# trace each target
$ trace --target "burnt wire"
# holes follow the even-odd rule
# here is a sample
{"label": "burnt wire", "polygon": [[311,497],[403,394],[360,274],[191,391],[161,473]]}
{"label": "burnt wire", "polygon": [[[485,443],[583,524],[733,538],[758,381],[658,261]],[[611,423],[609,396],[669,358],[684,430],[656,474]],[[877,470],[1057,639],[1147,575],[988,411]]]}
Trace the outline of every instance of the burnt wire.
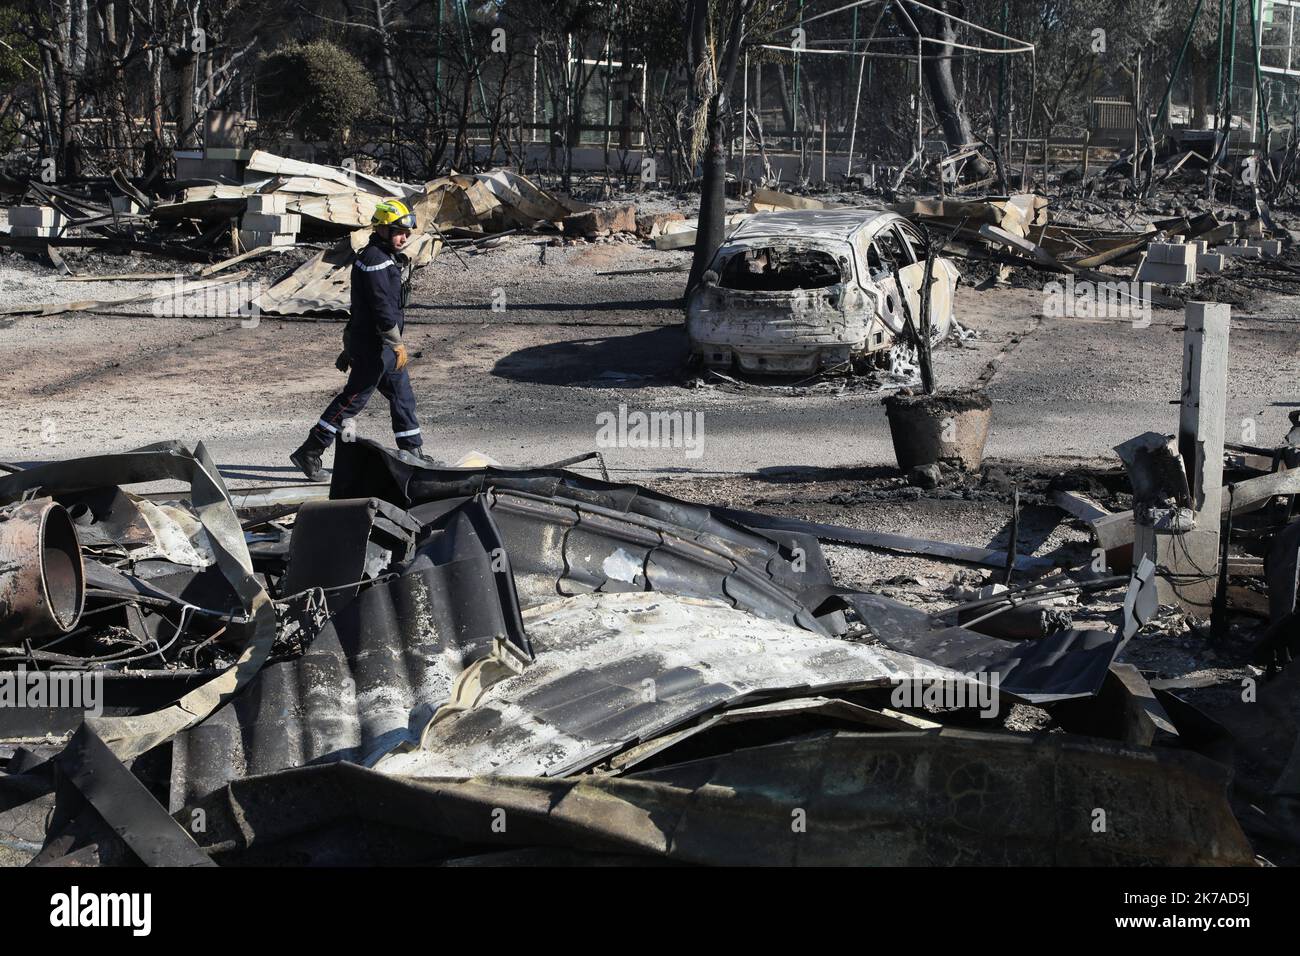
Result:
{"label": "burnt wire", "polygon": [[88,666],[97,666],[109,664],[125,664],[147,659],[157,656],[165,661],[162,655],[174,645],[186,631],[194,612],[200,610],[195,605],[186,604],[182,606],[180,619],[170,640],[164,645],[159,645],[157,639],[152,639],[156,649],[142,654],[134,654],[134,649],[109,655],[91,658],[87,661]]}
{"label": "burnt wire", "polygon": [[314,592],[324,594],[360,586],[364,584],[378,584],[387,582],[400,576],[397,572],[389,572],[374,578],[366,578],[356,581],[328,587],[314,587],[289,595],[284,596],[273,603],[277,605],[285,604]]}

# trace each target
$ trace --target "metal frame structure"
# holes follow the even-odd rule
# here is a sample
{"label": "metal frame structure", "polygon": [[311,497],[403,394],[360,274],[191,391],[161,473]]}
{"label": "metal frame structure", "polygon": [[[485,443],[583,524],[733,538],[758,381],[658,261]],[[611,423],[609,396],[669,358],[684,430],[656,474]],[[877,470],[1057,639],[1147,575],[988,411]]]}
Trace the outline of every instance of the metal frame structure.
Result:
{"label": "metal frame structure", "polygon": [[[895,3],[917,32],[915,54],[881,53],[869,51],[865,48],[873,43],[897,41],[910,42],[907,38],[875,39],[874,31],[865,41],[857,37],[857,7],[878,3],[882,0],[852,0],[846,4],[813,16],[805,16],[801,3],[798,24],[800,28],[811,22],[850,9],[855,10],[854,36],[850,38],[816,40],[821,46],[795,46],[767,43],[759,44],[759,48],[794,53],[797,88],[798,65],[802,54],[838,55],[861,58],[864,66],[860,68],[854,111],[854,135],[862,87],[862,71],[867,60],[877,58],[915,60],[917,84],[916,107],[917,115],[916,138],[918,154],[924,151],[923,117],[924,107],[923,72],[924,43],[936,44],[975,53],[1005,56],[1028,53],[1033,57],[1036,50],[1034,44],[985,27],[930,6],[920,0],[883,0],[881,17],[891,2]],[[907,4],[930,11],[985,35],[1001,40],[1002,48],[985,47],[956,42],[947,43],[925,35],[916,25],[907,9]],[[853,148],[851,139],[848,162],[852,170]],[[834,49],[840,45],[848,45],[850,49]],[[798,124],[797,102],[794,122]],[[823,152],[826,132],[823,127]],[[747,116],[748,102],[744,104]]]}

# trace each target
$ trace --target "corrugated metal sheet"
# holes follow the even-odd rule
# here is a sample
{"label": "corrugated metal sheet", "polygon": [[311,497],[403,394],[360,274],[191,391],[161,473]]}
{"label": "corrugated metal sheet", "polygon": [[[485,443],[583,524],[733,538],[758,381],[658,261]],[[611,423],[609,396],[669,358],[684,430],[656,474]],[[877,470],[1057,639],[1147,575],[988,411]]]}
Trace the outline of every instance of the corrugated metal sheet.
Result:
{"label": "corrugated metal sheet", "polygon": [[966,681],[963,676],[892,651],[864,646],[759,618],[719,602],[667,597],[659,593],[589,594],[534,608],[524,616],[537,659],[522,673],[493,685],[475,708],[453,714],[431,726],[421,750],[388,756],[375,765],[382,772],[415,776],[474,776],[488,774],[559,776],[580,771],[634,743],[657,736],[694,717],[753,696],[803,696],[830,690],[862,689],[920,676]]}
{"label": "corrugated metal sheet", "polygon": [[333,195],[355,191],[355,187],[336,181],[318,177],[298,176],[274,177],[258,182],[258,187],[275,182],[274,192],[278,192],[313,195]]}
{"label": "corrugated metal sheet", "polygon": [[301,199],[290,204],[291,210],[301,213],[306,220],[314,221],[316,225],[354,229],[369,225],[376,207],[385,198],[371,193],[354,191]]}
{"label": "corrugated metal sheet", "polygon": [[[793,644],[783,630],[768,635],[787,643],[786,650],[760,661],[692,660],[688,643],[698,626],[680,627],[664,638],[682,643],[668,651],[658,650],[657,596],[643,597],[649,603],[607,636],[639,640],[640,652],[606,646],[603,661],[553,656],[551,678],[573,686],[575,697],[589,700],[579,724],[607,724],[612,736],[598,740],[600,754],[753,691],[885,678],[884,658],[831,637],[824,620],[842,625],[835,612],[820,620],[801,602],[798,590],[825,568],[813,544],[812,574],[796,571],[780,543],[713,518],[708,509],[629,487],[602,486],[568,473],[512,475],[507,472],[443,470],[444,484],[423,476],[417,493],[430,500],[410,511],[428,530],[403,578],[364,591],[315,640],[303,658],[266,668],[239,699],[177,742],[172,801],[177,806],[237,776],[326,760],[372,761],[395,746],[413,744],[465,668],[491,651],[492,641],[513,635],[516,647],[527,646],[521,623],[513,633],[515,588],[524,606],[543,605],[561,595],[654,590],[710,602],[678,613],[716,619],[718,606],[732,608],[723,631],[763,632],[772,623],[800,636]],[[617,674],[637,683],[655,679],[672,705],[626,715],[607,695]],[[593,749],[580,726],[556,733],[584,744],[561,747],[567,766],[589,764]],[[339,474],[349,458],[401,465],[375,445],[365,451],[339,450]],[[494,583],[502,605],[488,617],[477,596]],[[506,556],[509,567],[493,579],[488,555]],[[514,485],[531,491],[497,488],[481,496],[465,485]],[[532,737],[529,745],[555,755],[556,740]],[[714,671],[731,676],[722,683],[706,676]],[[724,659],[738,651],[712,645]]]}
{"label": "corrugated metal sheet", "polygon": [[407,196],[419,191],[419,186],[400,183],[357,171],[278,156],[262,150],[256,150],[250,158],[246,168],[251,173],[265,173],[286,176],[316,177],[335,181],[351,188],[360,187],[381,196]]}
{"label": "corrugated metal sheet", "polygon": [[346,312],[350,307],[350,270],[354,250],[351,240],[345,238],[330,248],[313,256],[287,277],[274,285],[254,300],[254,305],[266,313],[285,315]]}
{"label": "corrugated metal sheet", "polygon": [[265,667],[239,696],[207,721],[174,739],[171,800],[173,810],[235,778],[335,759],[367,764],[403,741],[415,741],[436,710],[450,699],[457,677],[477,662],[502,653],[501,643],[514,648],[514,659],[526,661],[529,646],[509,582],[509,567],[493,560],[500,543],[482,502],[469,502],[444,518],[444,528],[429,536],[407,574],[367,589],[331,619],[302,656]]}
{"label": "corrugated metal sheet", "polygon": [[760,553],[747,552],[722,536],[704,531],[683,532],[682,526],[635,514],[622,513],[595,505],[495,489],[489,496],[494,517],[511,556],[517,590],[524,607],[550,602],[557,597],[596,592],[660,591],[678,596],[717,599],[757,615],[829,636],[828,628],[812,614],[795,591],[776,582],[769,568],[780,557],[773,543]]}
{"label": "corrugated metal sheet", "polygon": [[524,220],[558,221],[572,213],[588,210],[590,206],[566,196],[555,195],[542,190],[525,177],[506,169],[499,169],[488,173],[478,174],[475,178],[485,185],[503,204],[511,208]]}
{"label": "corrugated metal sheet", "polygon": [[728,238],[737,241],[778,236],[795,236],[805,240],[818,239],[849,241],[861,230],[873,234],[896,217],[896,213],[871,210],[835,210],[794,210],[761,213],[745,220]]}
{"label": "corrugated metal sheet", "polygon": [[707,541],[710,547],[723,549],[733,561],[767,573],[776,583],[797,593],[823,590],[833,583],[815,537],[776,530],[757,530],[717,517],[712,509],[630,484],[612,484],[558,469],[534,469],[522,470],[488,467],[480,469],[417,468],[400,461],[393,452],[368,439],[339,445],[331,485],[331,497],[340,498],[377,496],[419,514],[421,504],[475,495],[492,488],[496,493],[511,493],[607,510],[612,514],[633,516],[673,526],[676,537],[686,541]]}
{"label": "corrugated metal sheet", "polygon": [[[1039,703],[1095,694],[1123,640],[1117,629],[1063,631],[1038,641],[1015,643],[935,622],[925,613],[888,599],[835,585],[815,537],[770,528],[755,514],[746,527],[723,519],[710,509],[630,485],[613,485],[567,472],[534,470],[523,473],[489,468],[474,472],[412,468],[372,441],[343,445],[337,457],[331,493],[342,498],[373,493],[401,505],[473,494],[491,486],[494,511],[504,537],[511,542],[520,598],[526,605],[588,589],[607,591],[653,589],[693,597],[716,597],[770,619],[785,621],[825,633],[842,633],[845,624],[839,608],[848,608],[888,647],[958,670],[998,673],[1004,693]],[[604,568],[611,557],[614,567],[644,567],[640,580],[620,580]],[[626,527],[610,520],[621,514],[637,519]],[[736,572],[728,574],[724,562],[732,561]],[[689,574],[672,571],[690,566]]]}

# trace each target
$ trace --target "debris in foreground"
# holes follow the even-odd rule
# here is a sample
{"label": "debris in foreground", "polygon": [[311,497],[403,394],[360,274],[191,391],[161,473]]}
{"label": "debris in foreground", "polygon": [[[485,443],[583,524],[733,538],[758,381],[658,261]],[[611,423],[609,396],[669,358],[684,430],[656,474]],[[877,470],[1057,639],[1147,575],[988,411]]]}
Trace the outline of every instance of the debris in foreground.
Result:
{"label": "debris in foreground", "polygon": [[[1160,715],[1161,740],[1107,730],[1111,694],[1120,629],[1066,628],[1025,640],[1003,640],[836,582],[820,550],[822,530],[756,514],[737,514],[557,469],[421,468],[368,441],[340,444],[328,500],[282,504],[247,497],[237,510],[207,452],[174,444],[30,467],[0,479],[0,505],[31,497],[72,517],[85,570],[80,621],[0,648],[0,674],[36,673],[102,681],[102,715],[65,707],[0,709],[0,852],[15,863],[128,864],[457,862],[669,859],[697,863],[1250,863],[1254,856],[1226,801],[1227,770],[1195,749],[1191,708]],[[1075,710],[1082,737],[1005,729],[1011,704]],[[799,807],[822,822],[816,841],[790,840],[791,811]],[[130,493],[129,485],[167,478],[189,482],[189,495]],[[1093,831],[1091,811],[1102,785],[1117,822],[1106,834]],[[952,802],[953,778],[978,769],[980,799]],[[494,808],[511,816],[510,827],[492,829]],[[198,810],[209,822],[201,833],[186,826]],[[897,767],[886,776],[853,768]]]}

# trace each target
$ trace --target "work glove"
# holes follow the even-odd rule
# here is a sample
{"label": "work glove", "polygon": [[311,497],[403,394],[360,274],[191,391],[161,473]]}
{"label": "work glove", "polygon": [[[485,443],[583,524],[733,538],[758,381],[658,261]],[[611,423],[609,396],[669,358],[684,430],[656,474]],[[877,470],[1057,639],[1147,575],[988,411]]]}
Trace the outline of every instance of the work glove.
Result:
{"label": "work glove", "polygon": [[401,371],[407,364],[409,360],[408,352],[406,346],[399,342],[394,348],[396,358],[395,371]]}
{"label": "work glove", "polygon": [[335,365],[338,370],[346,374],[349,370],[351,362],[347,352],[345,351],[341,351],[336,360]]}

